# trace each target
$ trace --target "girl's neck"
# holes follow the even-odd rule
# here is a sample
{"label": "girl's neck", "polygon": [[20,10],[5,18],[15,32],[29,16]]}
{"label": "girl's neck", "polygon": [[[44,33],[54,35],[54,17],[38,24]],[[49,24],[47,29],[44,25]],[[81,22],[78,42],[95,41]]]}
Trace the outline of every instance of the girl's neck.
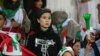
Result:
{"label": "girl's neck", "polygon": [[43,31],[47,31],[48,29],[49,28],[41,27],[42,32]]}

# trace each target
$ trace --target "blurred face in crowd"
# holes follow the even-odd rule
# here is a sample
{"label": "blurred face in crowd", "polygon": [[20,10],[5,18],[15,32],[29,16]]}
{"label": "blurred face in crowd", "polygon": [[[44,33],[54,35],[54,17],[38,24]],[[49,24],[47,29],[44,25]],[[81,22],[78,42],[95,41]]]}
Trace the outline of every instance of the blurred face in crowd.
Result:
{"label": "blurred face in crowd", "polygon": [[50,27],[52,19],[51,21],[51,14],[47,12],[45,13],[43,13],[40,18],[39,20],[38,18],[38,23],[39,23],[41,28],[49,29],[48,28]]}
{"label": "blurred face in crowd", "polygon": [[67,52],[64,53],[63,56],[73,56],[72,53],[67,51]]}
{"label": "blurred face in crowd", "polygon": [[87,41],[88,39],[88,42],[92,43],[95,42],[95,34],[91,32],[89,37],[88,35],[87,37],[88,37]]}
{"label": "blurred face in crowd", "polygon": [[76,55],[77,54],[78,54],[81,47],[81,44],[79,40],[78,42],[77,42],[73,45],[73,49]]}
{"label": "blurred face in crowd", "polygon": [[35,7],[37,8],[41,8],[43,3],[42,0],[37,0],[39,1],[35,1]]}
{"label": "blurred face in crowd", "polygon": [[3,16],[3,15],[0,14],[0,26],[1,28],[4,24],[5,20]]}

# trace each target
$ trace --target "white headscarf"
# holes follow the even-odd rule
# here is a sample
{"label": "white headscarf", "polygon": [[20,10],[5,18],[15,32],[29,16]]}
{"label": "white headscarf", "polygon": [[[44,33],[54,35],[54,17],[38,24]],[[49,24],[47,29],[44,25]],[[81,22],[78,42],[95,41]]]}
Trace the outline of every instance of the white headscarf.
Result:
{"label": "white headscarf", "polygon": [[66,47],[62,48],[59,52],[58,55],[61,56],[67,51],[71,52],[73,54],[74,51],[73,51],[71,47]]}

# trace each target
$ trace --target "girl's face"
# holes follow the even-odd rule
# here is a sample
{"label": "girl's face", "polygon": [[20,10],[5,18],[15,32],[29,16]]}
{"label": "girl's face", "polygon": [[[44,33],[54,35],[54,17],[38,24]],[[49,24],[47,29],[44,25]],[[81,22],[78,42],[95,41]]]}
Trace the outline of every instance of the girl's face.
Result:
{"label": "girl's face", "polygon": [[51,20],[52,22],[51,18],[51,14],[49,13],[43,13],[40,18],[39,20],[38,18],[38,22],[40,25],[40,27],[45,28],[49,28],[51,24]]}
{"label": "girl's face", "polygon": [[81,47],[81,43],[80,42],[76,42],[73,46],[73,47],[75,54],[78,54]]}
{"label": "girl's face", "polygon": [[35,2],[35,7],[37,8],[41,8],[43,3],[42,2],[41,0]]}
{"label": "girl's face", "polygon": [[0,17],[0,26],[1,28],[4,24],[5,20],[3,16],[1,14]]}

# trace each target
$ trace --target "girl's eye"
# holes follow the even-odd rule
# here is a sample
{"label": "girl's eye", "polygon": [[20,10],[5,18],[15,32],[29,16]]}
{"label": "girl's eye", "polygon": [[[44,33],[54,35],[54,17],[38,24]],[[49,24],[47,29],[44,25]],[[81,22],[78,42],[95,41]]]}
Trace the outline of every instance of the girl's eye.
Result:
{"label": "girl's eye", "polygon": [[48,17],[48,19],[51,19],[51,17]]}
{"label": "girl's eye", "polygon": [[46,17],[41,17],[44,19],[46,19]]}

